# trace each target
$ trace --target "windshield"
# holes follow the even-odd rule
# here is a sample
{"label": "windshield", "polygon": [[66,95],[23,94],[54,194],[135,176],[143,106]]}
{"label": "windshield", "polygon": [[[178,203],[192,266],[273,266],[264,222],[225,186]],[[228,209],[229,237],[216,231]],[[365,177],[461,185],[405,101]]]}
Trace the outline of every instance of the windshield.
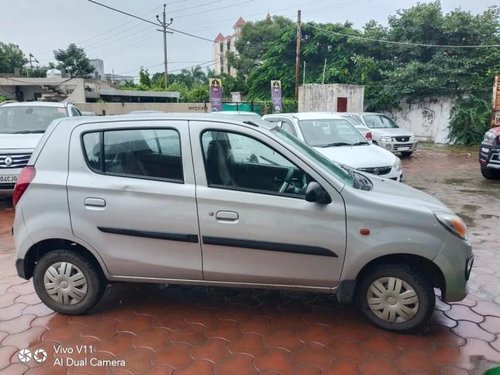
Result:
{"label": "windshield", "polygon": [[368,127],[373,128],[398,128],[399,126],[392,120],[388,117],[384,115],[376,114],[378,115],[364,115],[364,118],[366,123]]}
{"label": "windshield", "polygon": [[9,134],[44,133],[51,122],[56,119],[63,117],[67,117],[66,109],[61,107],[53,107],[31,106],[28,105],[24,106],[10,106],[0,107],[0,133]]}
{"label": "windshield", "polygon": [[299,120],[299,126],[307,144],[313,147],[328,147],[341,146],[364,145],[368,143],[358,130],[345,119],[319,119],[315,120]]}
{"label": "windshield", "polygon": [[291,146],[300,153],[306,154],[308,156],[338,178],[340,178],[343,182],[349,186],[353,186],[353,177],[347,170],[343,168],[339,165],[331,161],[320,153],[307,145],[301,141],[297,138],[285,131],[277,127],[272,129],[273,133],[281,139]]}

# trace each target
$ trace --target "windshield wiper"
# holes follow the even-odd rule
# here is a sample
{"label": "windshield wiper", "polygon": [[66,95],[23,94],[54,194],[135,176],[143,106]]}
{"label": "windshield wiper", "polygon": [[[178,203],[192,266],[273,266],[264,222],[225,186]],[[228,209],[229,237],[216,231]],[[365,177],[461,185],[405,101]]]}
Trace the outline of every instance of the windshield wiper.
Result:
{"label": "windshield wiper", "polygon": [[363,145],[367,145],[370,143],[366,142],[362,141],[363,142],[359,142],[351,144],[352,146]]}
{"label": "windshield wiper", "polygon": [[39,130],[33,129],[35,130],[27,130],[17,131],[11,134],[30,134],[41,133],[45,133],[45,130]]}
{"label": "windshield wiper", "polygon": [[328,147],[341,146],[351,146],[351,144],[350,143],[342,142],[333,142],[335,143],[331,143],[324,145],[318,146],[324,148]]}

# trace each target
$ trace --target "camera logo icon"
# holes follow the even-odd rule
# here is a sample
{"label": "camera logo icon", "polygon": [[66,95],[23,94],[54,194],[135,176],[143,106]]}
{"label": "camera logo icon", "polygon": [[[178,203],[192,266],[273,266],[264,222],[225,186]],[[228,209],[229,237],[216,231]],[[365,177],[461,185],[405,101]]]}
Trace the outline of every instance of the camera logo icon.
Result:
{"label": "camera logo icon", "polygon": [[23,349],[19,351],[18,356],[19,361],[23,363],[26,363],[30,361],[32,357],[32,353],[31,352],[29,349]]}
{"label": "camera logo icon", "polygon": [[23,363],[26,363],[34,359],[36,362],[41,363],[45,362],[47,360],[48,356],[47,352],[43,349],[38,349],[33,353],[28,349],[23,349],[19,351],[18,356],[19,361]]}

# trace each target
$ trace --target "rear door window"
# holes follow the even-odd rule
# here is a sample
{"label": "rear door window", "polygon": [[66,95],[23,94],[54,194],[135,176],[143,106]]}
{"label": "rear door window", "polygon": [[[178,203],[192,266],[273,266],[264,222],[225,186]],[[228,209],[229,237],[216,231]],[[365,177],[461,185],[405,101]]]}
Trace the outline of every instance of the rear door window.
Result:
{"label": "rear door window", "polygon": [[180,137],[178,131],[171,129],[128,129],[126,130],[112,130],[100,132],[92,132],[83,134],[83,143],[88,166],[94,171],[99,173],[129,177],[166,180],[180,183],[184,182],[180,144]]}

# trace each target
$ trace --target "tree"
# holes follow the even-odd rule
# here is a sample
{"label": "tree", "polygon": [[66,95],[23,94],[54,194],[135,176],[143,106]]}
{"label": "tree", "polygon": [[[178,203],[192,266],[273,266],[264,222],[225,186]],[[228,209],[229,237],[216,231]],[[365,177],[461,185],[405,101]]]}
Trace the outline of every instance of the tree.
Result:
{"label": "tree", "polygon": [[139,85],[141,90],[146,90],[150,88],[151,88],[151,79],[148,70],[141,67],[139,74]]}
{"label": "tree", "polygon": [[91,78],[94,69],[85,53],[83,48],[78,48],[75,44],[71,43],[66,50],[61,49],[54,51],[54,57],[59,63],[57,66],[58,69],[65,69],[67,73],[72,78]]}
{"label": "tree", "polygon": [[10,43],[7,44],[0,42],[0,73],[13,73],[16,68],[21,69],[28,61],[22,51],[17,45]]}

